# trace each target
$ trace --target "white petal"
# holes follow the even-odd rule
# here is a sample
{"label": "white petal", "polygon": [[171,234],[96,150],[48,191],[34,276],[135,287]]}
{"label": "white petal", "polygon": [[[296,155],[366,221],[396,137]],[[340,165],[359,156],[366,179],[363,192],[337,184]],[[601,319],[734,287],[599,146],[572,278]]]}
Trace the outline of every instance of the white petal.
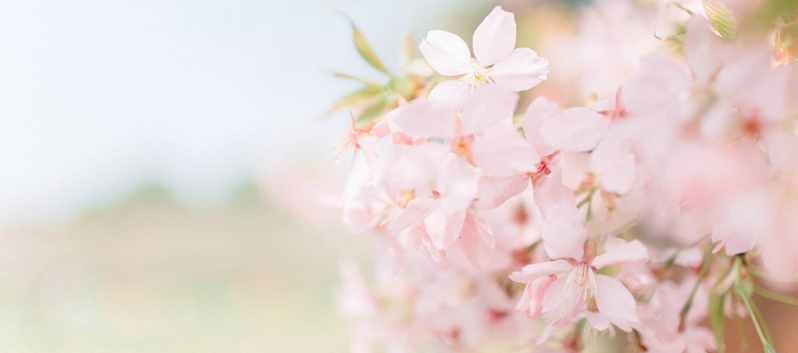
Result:
{"label": "white petal", "polygon": [[516,24],[514,18],[514,14],[503,10],[500,6],[496,6],[488,15],[476,29],[473,36],[473,41],[474,53],[480,66],[484,67],[492,65],[506,58],[512,52],[516,42]]}
{"label": "white petal", "polygon": [[419,47],[421,53],[431,66],[439,73],[446,76],[454,76],[464,74],[469,70],[471,63],[471,59],[470,52],[466,43],[458,36],[452,33],[440,30],[435,30],[428,32],[427,36],[421,43]]}
{"label": "white petal", "polygon": [[517,48],[505,59],[497,63],[488,71],[487,75],[498,85],[514,91],[523,91],[531,88],[546,80],[549,69],[547,60],[538,56],[534,51],[528,48]]}

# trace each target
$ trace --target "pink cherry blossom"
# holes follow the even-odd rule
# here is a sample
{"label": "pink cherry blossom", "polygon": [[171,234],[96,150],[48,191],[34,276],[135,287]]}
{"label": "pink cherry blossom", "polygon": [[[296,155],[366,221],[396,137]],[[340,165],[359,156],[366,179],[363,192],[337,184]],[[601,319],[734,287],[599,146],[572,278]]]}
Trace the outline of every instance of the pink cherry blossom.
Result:
{"label": "pink cherry blossom", "polygon": [[514,49],[516,40],[516,26],[514,15],[497,6],[491,11],[474,32],[473,40],[475,60],[471,56],[467,44],[457,35],[441,30],[430,31],[421,43],[419,48],[424,57],[437,72],[445,76],[462,76],[458,82],[452,80],[444,85],[460,85],[473,88],[492,83],[514,91],[522,91],[532,88],[544,80],[548,72],[548,61],[539,57],[533,50],[526,48]]}
{"label": "pink cherry blossom", "polygon": [[572,324],[578,317],[585,316],[593,327],[599,330],[607,330],[610,323],[627,332],[635,325],[640,324],[635,312],[635,299],[626,287],[617,279],[596,273],[597,270],[613,265],[646,260],[647,250],[643,244],[636,240],[611,249],[603,254],[593,257],[589,254],[581,259],[557,259],[553,261],[526,265],[521,271],[514,272],[510,277],[514,281],[528,284],[517,308],[532,315],[540,314],[547,323],[556,327]]}

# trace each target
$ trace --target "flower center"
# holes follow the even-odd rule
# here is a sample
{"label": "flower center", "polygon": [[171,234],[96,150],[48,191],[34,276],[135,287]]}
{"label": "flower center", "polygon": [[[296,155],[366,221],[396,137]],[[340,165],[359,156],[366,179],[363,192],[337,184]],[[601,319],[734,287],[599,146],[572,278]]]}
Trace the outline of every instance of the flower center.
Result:
{"label": "flower center", "polygon": [[594,272],[588,263],[581,262],[572,269],[567,278],[565,293],[569,296],[574,295],[578,298],[581,298],[584,302],[588,302],[596,292],[596,285]]}
{"label": "flower center", "polygon": [[488,75],[488,73],[491,69],[491,67],[482,67],[474,61],[472,64],[472,71],[465,78],[471,86],[472,91],[474,89],[489,83],[493,83],[493,81]]}

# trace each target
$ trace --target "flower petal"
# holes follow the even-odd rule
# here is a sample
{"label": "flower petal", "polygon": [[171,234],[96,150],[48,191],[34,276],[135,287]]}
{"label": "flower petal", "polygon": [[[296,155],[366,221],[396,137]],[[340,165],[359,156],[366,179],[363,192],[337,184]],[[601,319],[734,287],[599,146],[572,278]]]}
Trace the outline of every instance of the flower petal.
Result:
{"label": "flower petal", "polygon": [[424,200],[416,199],[410,201],[402,212],[393,220],[389,224],[387,228],[390,233],[395,234],[399,233],[412,226],[421,222],[431,210],[432,204],[431,200]]}
{"label": "flower petal", "polygon": [[523,117],[521,122],[526,140],[531,142],[535,147],[536,151],[542,156],[551,155],[556,149],[545,143],[540,135],[542,125],[547,121],[551,119],[556,119],[558,114],[558,108],[557,104],[542,96],[535,99],[529,106]]}
{"label": "flower petal", "polygon": [[621,282],[614,278],[599,274],[595,275],[597,292],[594,295],[599,312],[608,319],[615,325],[623,331],[630,332],[633,326],[638,324],[639,320],[636,314],[636,302],[633,296],[625,286]]}
{"label": "flower petal", "polygon": [[550,284],[554,281],[555,277],[553,276],[546,276],[533,280],[526,285],[521,297],[515,308],[517,311],[525,313],[528,317],[533,318],[541,314],[542,302],[545,292]]}
{"label": "flower petal", "polygon": [[496,84],[512,91],[523,91],[532,88],[547,79],[547,75],[549,71],[548,60],[540,57],[532,50],[528,48],[517,48],[507,57],[503,60],[495,64],[487,74],[493,81]]}
{"label": "flower petal", "polygon": [[598,269],[611,265],[632,262],[645,261],[647,258],[647,249],[639,240],[634,240],[608,250],[608,251],[601,255],[596,256],[591,263],[592,266]]}
{"label": "flower petal", "polygon": [[562,327],[573,323],[579,313],[585,309],[585,303],[577,294],[576,290],[566,291],[567,278],[559,278],[550,284],[543,298],[541,313],[545,322],[555,327]]}
{"label": "flower petal", "polygon": [[600,313],[596,312],[586,311],[585,315],[588,321],[593,328],[599,331],[603,331],[609,328],[611,323],[605,316]]}
{"label": "flower petal", "polygon": [[430,101],[443,102],[455,106],[461,106],[469,97],[471,85],[462,80],[448,80],[438,83],[430,92],[427,99]]}
{"label": "flower petal", "polygon": [[577,260],[581,260],[584,253],[584,242],[587,236],[587,232],[582,223],[572,191],[562,183],[561,171],[557,171],[548,177],[542,179],[533,190],[534,199],[540,210],[544,222],[541,229],[541,236],[545,250],[550,258],[571,258]]}
{"label": "flower petal", "polygon": [[471,151],[477,165],[481,168],[485,175],[496,177],[518,176],[534,170],[540,159],[533,147],[513,126],[511,122],[507,120],[500,123],[485,131],[483,135],[476,137],[471,145]]}
{"label": "flower petal", "polygon": [[483,268],[490,259],[490,253],[495,245],[495,239],[493,233],[488,229],[486,225],[477,219],[471,211],[467,211],[459,242],[462,246],[465,253],[469,261],[477,268]]}
{"label": "flower petal", "polygon": [[424,224],[434,247],[439,250],[448,250],[454,244],[455,240],[460,233],[464,222],[466,213],[464,209],[448,214],[442,209],[438,208],[429,213],[424,220]]}
{"label": "flower petal", "polygon": [[573,266],[566,260],[556,260],[539,263],[535,263],[524,266],[520,271],[515,271],[508,277],[515,282],[528,283],[538,278],[550,275],[553,275],[561,273],[566,273],[572,270]]}
{"label": "flower petal", "polygon": [[623,194],[628,193],[634,186],[636,175],[637,158],[631,149],[630,140],[624,136],[619,136],[611,132],[599,143],[591,154],[591,168],[596,175],[603,188],[607,191]]}
{"label": "flower petal", "polygon": [[478,209],[493,209],[502,205],[506,200],[523,192],[529,186],[529,178],[525,175],[518,175],[507,177],[492,177],[484,176],[479,178],[479,186],[478,190],[479,198],[476,204]]}
{"label": "flower petal", "polygon": [[385,119],[387,119],[392,132],[401,132],[411,137],[441,137],[446,138],[454,136],[455,130],[455,124],[454,113],[451,108],[445,105],[433,102],[417,99],[388,113]]}
{"label": "flower petal", "polygon": [[492,65],[506,58],[512,52],[516,42],[516,24],[514,18],[514,14],[503,10],[500,6],[496,6],[478,26],[473,35],[473,46],[475,56],[480,66],[484,67]]}
{"label": "flower petal", "polygon": [[469,204],[477,195],[478,188],[476,170],[461,157],[452,154],[443,164],[437,179],[438,185],[438,190],[442,196],[439,200],[443,208],[448,212],[452,212],[467,208]]}
{"label": "flower petal", "polygon": [[463,135],[470,135],[484,132],[489,128],[502,121],[508,122],[512,123],[513,116],[519,97],[518,93],[511,92],[496,86],[484,86],[475,92],[469,97],[464,106],[460,116],[462,120]]}
{"label": "flower petal", "polygon": [[439,30],[428,31],[427,37],[421,42],[419,47],[420,51],[429,64],[439,73],[446,76],[454,76],[464,74],[470,69],[471,63],[471,59],[470,52],[466,43],[458,36],[450,32]]}
{"label": "flower petal", "polygon": [[545,142],[556,148],[566,151],[579,152],[589,151],[593,149],[604,135],[608,129],[610,123],[609,119],[587,108],[581,107],[575,107],[563,110],[559,116],[548,120],[541,127],[541,134]]}

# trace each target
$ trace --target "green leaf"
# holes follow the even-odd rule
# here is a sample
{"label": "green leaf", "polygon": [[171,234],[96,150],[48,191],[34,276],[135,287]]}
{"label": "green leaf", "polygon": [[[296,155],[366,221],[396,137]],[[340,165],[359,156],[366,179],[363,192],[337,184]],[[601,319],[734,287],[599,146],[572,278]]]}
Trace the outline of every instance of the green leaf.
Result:
{"label": "green leaf", "polygon": [[709,323],[716,339],[717,353],[723,353],[724,347],[724,310],[725,294],[716,294],[713,292],[710,296],[709,300],[708,317]]}
{"label": "green leaf", "polygon": [[379,59],[363,35],[358,29],[353,22],[350,21],[353,31],[353,40],[357,50],[360,55],[364,59],[373,67],[381,72],[390,75],[390,73],[387,69]]}
{"label": "green leaf", "polygon": [[373,99],[381,94],[382,90],[380,87],[368,86],[347,95],[335,102],[328,112],[328,114],[333,114],[343,109],[353,107]]}
{"label": "green leaf", "polygon": [[362,124],[372,120],[380,116],[383,112],[387,106],[387,101],[383,98],[363,110],[358,116],[356,120],[356,124]]}
{"label": "green leaf", "polygon": [[703,6],[706,14],[713,28],[720,33],[721,37],[729,41],[733,41],[736,39],[737,23],[729,10],[723,5],[713,0],[703,0]]}
{"label": "green leaf", "polygon": [[381,84],[371,81],[347,74],[338,72],[333,72],[333,76],[340,78],[355,81],[361,83],[367,86],[379,87],[383,86]]}

